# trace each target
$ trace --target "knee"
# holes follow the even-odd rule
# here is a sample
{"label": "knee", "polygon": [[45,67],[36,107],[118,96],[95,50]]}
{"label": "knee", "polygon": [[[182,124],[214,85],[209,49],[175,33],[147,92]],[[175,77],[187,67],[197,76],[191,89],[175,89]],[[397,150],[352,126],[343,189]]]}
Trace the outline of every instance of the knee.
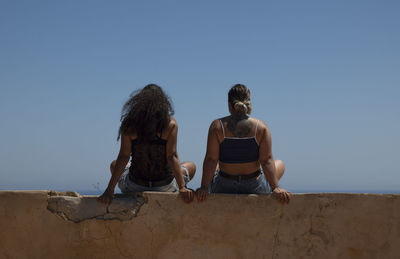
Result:
{"label": "knee", "polygon": [[283,161],[281,160],[276,160],[276,164],[280,169],[282,173],[282,175],[285,171],[285,165]]}
{"label": "knee", "polygon": [[192,173],[193,175],[196,171],[196,164],[195,166],[194,162],[188,162],[188,164],[189,168],[188,168]]}
{"label": "knee", "polygon": [[195,166],[194,162],[188,161],[184,162],[181,164],[188,169],[186,170],[188,170],[191,177],[192,178],[196,171],[196,164]]}
{"label": "knee", "polygon": [[110,165],[110,171],[113,172],[116,165],[116,160],[113,160]]}

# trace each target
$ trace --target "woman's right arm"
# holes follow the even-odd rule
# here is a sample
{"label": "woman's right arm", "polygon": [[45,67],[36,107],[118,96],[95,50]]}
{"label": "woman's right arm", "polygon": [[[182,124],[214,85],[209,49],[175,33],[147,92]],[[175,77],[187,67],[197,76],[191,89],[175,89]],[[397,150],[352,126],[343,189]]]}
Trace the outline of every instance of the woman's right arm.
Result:
{"label": "woman's right arm", "polygon": [[115,186],[116,186],[120,177],[124,171],[127,164],[129,162],[131,150],[131,137],[123,134],[121,136],[121,145],[119,154],[117,158],[115,167],[111,177],[107,188],[103,194],[98,198],[98,201],[105,204],[110,204],[112,201],[114,193]]}
{"label": "woman's right arm", "polygon": [[216,119],[210,126],[208,135],[207,148],[205,158],[203,164],[203,172],[201,186],[196,192],[197,197],[198,201],[204,201],[207,197],[209,188],[217,167],[219,158],[219,145],[217,132],[218,130],[218,122]]}

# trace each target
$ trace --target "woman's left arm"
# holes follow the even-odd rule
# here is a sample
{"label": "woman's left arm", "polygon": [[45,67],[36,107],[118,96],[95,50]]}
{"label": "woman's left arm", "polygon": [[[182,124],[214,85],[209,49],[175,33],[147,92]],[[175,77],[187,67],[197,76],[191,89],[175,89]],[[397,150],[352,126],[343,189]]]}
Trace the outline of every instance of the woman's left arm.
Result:
{"label": "woman's left arm", "polygon": [[98,201],[105,204],[111,204],[113,198],[115,186],[117,185],[119,179],[124,171],[127,164],[129,162],[131,150],[131,141],[130,136],[129,136],[122,134],[121,139],[121,145],[119,154],[117,158],[115,167],[111,177],[107,188],[103,194],[98,198]]}
{"label": "woman's left arm", "polygon": [[285,204],[290,202],[290,192],[278,186],[278,179],[276,174],[276,170],[275,163],[272,153],[271,134],[265,122],[262,122],[260,129],[262,131],[262,135],[261,140],[259,146],[259,161],[262,168],[264,172],[266,178],[272,190],[272,194],[277,197],[280,202]]}
{"label": "woman's left arm", "polygon": [[175,120],[171,120],[170,125],[171,129],[167,140],[166,153],[168,164],[172,170],[176,181],[178,185],[180,194],[184,201],[188,203],[192,202],[194,198],[194,194],[192,190],[186,188],[186,184],[181,171],[181,166],[179,158],[177,152],[177,142],[178,126]]}
{"label": "woman's left arm", "polygon": [[202,202],[207,199],[208,194],[210,185],[212,181],[219,162],[219,154],[218,129],[219,124],[217,119],[211,123],[209,130],[207,144],[207,149],[203,164],[203,173],[202,178],[201,187],[197,189],[196,193],[198,201]]}

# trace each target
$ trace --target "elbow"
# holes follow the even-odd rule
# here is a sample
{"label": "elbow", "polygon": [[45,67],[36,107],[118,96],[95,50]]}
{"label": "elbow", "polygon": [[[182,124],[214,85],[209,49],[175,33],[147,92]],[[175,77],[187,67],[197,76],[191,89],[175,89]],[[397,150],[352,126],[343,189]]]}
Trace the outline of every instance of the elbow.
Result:
{"label": "elbow", "polygon": [[218,158],[214,158],[212,157],[206,156],[204,162],[204,163],[217,164],[218,162]]}
{"label": "elbow", "polygon": [[172,153],[168,155],[167,156],[167,162],[169,163],[173,163],[178,157],[177,153],[175,152],[173,153]]}
{"label": "elbow", "polygon": [[260,159],[259,162],[263,168],[265,167],[269,167],[274,162],[272,157],[268,157],[270,158]]}

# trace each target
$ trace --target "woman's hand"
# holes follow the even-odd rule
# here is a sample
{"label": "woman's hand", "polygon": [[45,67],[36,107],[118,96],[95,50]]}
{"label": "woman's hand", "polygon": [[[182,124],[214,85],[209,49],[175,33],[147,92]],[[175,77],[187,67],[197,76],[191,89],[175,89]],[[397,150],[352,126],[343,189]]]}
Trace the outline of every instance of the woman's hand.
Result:
{"label": "woman's hand", "polygon": [[200,202],[205,201],[207,199],[208,193],[208,188],[200,187],[202,188],[198,188],[196,191],[197,200]]}
{"label": "woman's hand", "polygon": [[273,190],[272,194],[280,203],[284,204],[288,204],[290,201],[291,197],[290,194],[292,193],[282,188],[278,187],[277,187]]}
{"label": "woman's hand", "polygon": [[185,203],[191,203],[193,201],[194,197],[194,191],[191,189],[184,187],[183,187],[179,189],[179,194],[182,198]]}
{"label": "woman's hand", "polygon": [[100,196],[99,196],[97,200],[101,203],[107,205],[111,204],[113,199],[114,192],[109,190],[110,189],[106,189],[104,193]]}

